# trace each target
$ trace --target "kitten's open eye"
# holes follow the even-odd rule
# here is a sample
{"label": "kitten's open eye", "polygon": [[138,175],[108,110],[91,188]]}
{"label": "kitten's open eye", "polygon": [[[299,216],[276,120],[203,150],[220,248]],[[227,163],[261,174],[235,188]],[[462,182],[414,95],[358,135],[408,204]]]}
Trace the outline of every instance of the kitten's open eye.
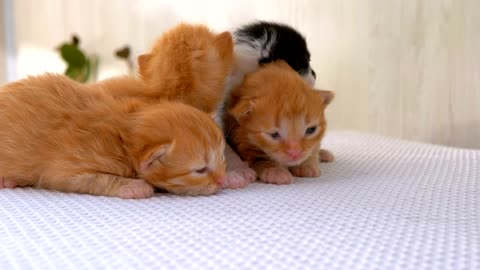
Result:
{"label": "kitten's open eye", "polygon": [[205,174],[208,170],[208,168],[206,167],[205,167],[198,169],[194,170],[195,173],[201,174]]}
{"label": "kitten's open eye", "polygon": [[272,132],[274,133],[270,133],[268,134],[272,137],[271,138],[275,139],[279,139],[281,137],[279,133],[280,132]]}
{"label": "kitten's open eye", "polygon": [[310,135],[314,133],[316,131],[317,127],[315,126],[311,127],[310,127],[306,129],[305,134],[306,135]]}

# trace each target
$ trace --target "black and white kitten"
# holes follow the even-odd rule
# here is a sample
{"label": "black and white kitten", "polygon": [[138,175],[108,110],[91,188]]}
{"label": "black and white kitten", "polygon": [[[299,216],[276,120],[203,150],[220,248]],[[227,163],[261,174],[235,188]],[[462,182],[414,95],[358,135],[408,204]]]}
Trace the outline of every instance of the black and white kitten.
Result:
{"label": "black and white kitten", "polygon": [[310,64],[310,55],[305,38],[296,30],[289,25],[273,22],[257,21],[238,28],[232,32],[234,44],[234,50],[235,64],[231,74],[226,80],[224,92],[224,100],[219,106],[218,113],[215,117],[216,122],[223,128],[222,120],[225,114],[225,107],[228,107],[230,92],[237,86],[241,84],[246,75],[255,71],[263,64],[269,63],[278,60],[283,60],[289,64],[292,68],[298,72],[309,86],[313,87],[316,80],[316,75]]}
{"label": "black and white kitten", "polygon": [[236,65],[231,84],[235,85],[241,83],[243,76],[254,71],[262,64],[268,63],[277,60],[284,60],[295,70],[300,74],[309,85],[313,87],[315,83],[316,75],[310,64],[310,53],[308,49],[305,37],[293,28],[285,24],[270,22],[259,21],[242,26],[233,32]]}
{"label": "black and white kitten", "polygon": [[[243,81],[244,76],[257,70],[260,65],[279,60],[283,60],[301,75],[309,86],[313,87],[316,80],[316,75],[310,64],[310,53],[308,49],[305,37],[289,25],[272,22],[258,21],[243,26],[237,29],[233,32],[234,46],[235,66],[231,75],[227,79],[224,95],[224,100],[221,104],[216,117],[216,122],[223,128],[223,119],[225,112],[225,107],[228,107],[230,92]],[[247,166],[230,147],[227,147],[226,154],[228,162],[233,169]],[[334,160],[334,156],[328,151],[324,149],[320,149],[320,153],[319,160],[325,162],[330,162]]]}

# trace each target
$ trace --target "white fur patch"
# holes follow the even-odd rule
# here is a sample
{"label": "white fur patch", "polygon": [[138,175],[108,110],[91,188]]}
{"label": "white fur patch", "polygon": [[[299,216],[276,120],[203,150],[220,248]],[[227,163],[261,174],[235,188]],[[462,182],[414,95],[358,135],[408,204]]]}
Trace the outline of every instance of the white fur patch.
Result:
{"label": "white fur patch", "polygon": [[236,64],[235,71],[235,79],[240,79],[240,83],[244,75],[255,71],[258,67],[258,63],[261,58],[268,58],[270,55],[272,47],[274,46],[277,40],[277,35],[276,31],[271,31],[268,29],[266,29],[264,34],[261,38],[253,40],[241,35],[240,36],[235,34],[235,32],[233,37],[235,45],[234,50]]}
{"label": "white fur patch", "polygon": [[304,80],[309,86],[313,88],[315,86],[316,80],[312,73],[310,67],[309,70],[306,74],[302,75],[302,77]]}
{"label": "white fur patch", "polygon": [[235,73],[239,73],[243,75],[250,73],[254,71],[258,68],[258,62],[262,56],[262,51],[260,45],[258,41],[255,41],[251,43],[237,43],[234,50],[236,67],[235,65]]}

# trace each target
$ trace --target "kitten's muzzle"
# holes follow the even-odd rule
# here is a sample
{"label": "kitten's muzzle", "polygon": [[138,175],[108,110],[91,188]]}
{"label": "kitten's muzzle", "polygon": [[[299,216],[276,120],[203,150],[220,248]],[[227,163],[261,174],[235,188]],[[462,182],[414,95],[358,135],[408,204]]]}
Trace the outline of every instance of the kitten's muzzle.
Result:
{"label": "kitten's muzzle", "polygon": [[294,161],[298,159],[302,156],[302,149],[299,143],[295,141],[292,141],[288,140],[285,142],[286,148],[285,153],[287,154],[288,158],[292,161]]}
{"label": "kitten's muzzle", "polygon": [[224,185],[226,181],[226,177],[224,176],[220,176],[222,177],[219,177],[215,179],[216,183],[220,186],[223,186]]}

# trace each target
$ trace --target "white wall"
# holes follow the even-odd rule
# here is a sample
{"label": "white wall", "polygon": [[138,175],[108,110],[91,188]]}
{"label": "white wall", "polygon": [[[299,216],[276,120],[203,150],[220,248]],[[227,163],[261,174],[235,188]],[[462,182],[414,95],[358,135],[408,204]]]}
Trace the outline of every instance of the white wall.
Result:
{"label": "white wall", "polygon": [[[6,59],[7,57],[6,52],[6,46],[5,42],[6,42],[5,34],[5,29],[3,26],[4,22],[0,20],[2,24],[1,23],[0,30],[0,85],[4,82],[6,81],[6,76],[7,73],[6,68],[7,64]],[[4,9],[4,0],[0,0],[0,18],[3,19]]]}
{"label": "white wall", "polygon": [[72,32],[78,33],[83,39],[83,46],[90,52],[98,54],[102,57],[100,78],[126,72],[126,67],[111,55],[114,49],[128,43],[138,52],[145,50],[160,33],[180,21],[207,23],[214,29],[221,30],[255,19],[277,20],[291,24],[306,35],[311,49],[313,65],[318,75],[318,87],[336,90],[337,97],[328,112],[331,129],[351,129],[427,142],[467,147],[480,147],[480,57],[480,0],[447,0],[399,1],[367,0],[363,1],[347,0],[233,0],[173,1],[149,0],[15,0],[16,30],[18,48],[17,71],[18,77],[46,71],[63,71],[63,63],[52,49],[61,41],[67,39]]}
{"label": "white wall", "polygon": [[14,33],[15,29],[14,24],[14,16],[13,11],[14,5],[13,0],[0,0],[0,84],[1,84],[7,81],[12,80],[16,77],[15,62],[15,37]]}

